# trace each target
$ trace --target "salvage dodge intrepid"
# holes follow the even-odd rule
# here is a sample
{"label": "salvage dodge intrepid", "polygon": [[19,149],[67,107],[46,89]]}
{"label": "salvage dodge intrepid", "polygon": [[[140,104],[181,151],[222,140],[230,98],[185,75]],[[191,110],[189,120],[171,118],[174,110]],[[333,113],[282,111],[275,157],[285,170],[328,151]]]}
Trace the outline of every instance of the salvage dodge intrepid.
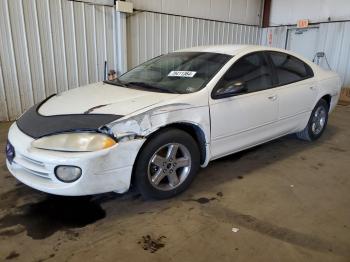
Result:
{"label": "salvage dodge intrepid", "polygon": [[318,139],[326,128],[329,113],[334,109],[339,97],[341,81],[337,74],[325,70],[296,54],[284,50],[255,46],[236,46],[199,47],[182,50],[157,57],[138,66],[114,80],[93,84],[52,96],[25,112],[10,128],[6,150],[8,170],[19,180],[33,188],[56,195],[87,195],[113,191],[121,193],[126,192],[133,183],[145,198],[164,199],[175,195],[187,189],[199,168],[207,166],[209,161],[240,151],[294,132],[299,138],[310,141]]}

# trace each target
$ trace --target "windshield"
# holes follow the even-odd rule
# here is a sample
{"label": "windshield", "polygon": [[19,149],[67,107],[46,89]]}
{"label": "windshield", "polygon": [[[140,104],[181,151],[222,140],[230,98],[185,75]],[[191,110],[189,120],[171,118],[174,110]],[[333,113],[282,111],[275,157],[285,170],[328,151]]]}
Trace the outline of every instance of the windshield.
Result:
{"label": "windshield", "polygon": [[124,74],[118,79],[112,82],[117,85],[131,86],[135,86],[147,89],[155,89],[159,91],[184,94],[195,92],[203,88],[232,56],[223,54],[200,52],[175,52],[169,54],[163,55],[150,60],[140,65]]}

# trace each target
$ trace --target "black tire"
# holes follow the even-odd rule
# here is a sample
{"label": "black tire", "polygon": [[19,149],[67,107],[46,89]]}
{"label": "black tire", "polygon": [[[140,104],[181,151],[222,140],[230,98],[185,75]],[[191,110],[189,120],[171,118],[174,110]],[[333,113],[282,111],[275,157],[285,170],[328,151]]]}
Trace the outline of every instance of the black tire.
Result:
{"label": "black tire", "polygon": [[[323,133],[326,128],[328,121],[328,116],[329,106],[327,102],[323,99],[321,99],[316,105],[311,114],[310,118],[306,127],[301,131],[297,133],[296,134],[299,139],[309,141],[314,141],[321,137]],[[325,118],[323,127],[322,128],[319,132],[315,133],[313,130],[313,126],[315,117],[315,112],[320,109],[325,111]]]}
{"label": "black tire", "polygon": [[[177,129],[167,128],[149,138],[149,139],[142,148],[136,160],[134,169],[133,180],[138,190],[145,199],[166,199],[179,194],[188,188],[198,171],[200,164],[200,154],[198,146],[196,142],[192,137],[192,136],[185,132]],[[186,171],[186,175],[182,182],[174,188],[170,188],[166,190],[162,190],[156,187],[159,185],[153,185],[151,181],[152,179],[152,175],[150,170],[152,165],[152,160],[157,152],[162,148],[166,149],[169,144],[181,145],[181,148],[186,148],[190,156],[190,166]],[[168,176],[165,176],[161,182],[166,180],[170,183]],[[179,169],[174,168],[175,172],[177,173]],[[171,170],[165,166],[164,169]],[[154,168],[158,169],[158,165]]]}

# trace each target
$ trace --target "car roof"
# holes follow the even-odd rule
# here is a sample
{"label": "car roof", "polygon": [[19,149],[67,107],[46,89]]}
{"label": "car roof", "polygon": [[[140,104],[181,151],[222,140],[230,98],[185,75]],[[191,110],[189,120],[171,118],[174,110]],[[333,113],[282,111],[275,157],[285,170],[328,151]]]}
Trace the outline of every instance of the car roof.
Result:
{"label": "car roof", "polygon": [[175,51],[176,52],[208,52],[213,53],[224,54],[228,55],[235,56],[239,54],[245,55],[246,54],[258,51],[275,51],[280,52],[294,56],[311,66],[315,71],[317,67],[319,69],[316,64],[315,64],[311,61],[294,52],[289,50],[272,47],[263,46],[259,45],[209,45],[207,46],[200,46],[183,49]]}
{"label": "car roof", "polygon": [[211,45],[209,46],[201,46],[193,47],[185,49],[178,50],[175,52],[205,52],[218,53],[230,55],[234,56],[242,52],[250,52],[266,50],[271,50],[289,53],[285,50],[274,48],[270,48],[265,46],[253,45]]}

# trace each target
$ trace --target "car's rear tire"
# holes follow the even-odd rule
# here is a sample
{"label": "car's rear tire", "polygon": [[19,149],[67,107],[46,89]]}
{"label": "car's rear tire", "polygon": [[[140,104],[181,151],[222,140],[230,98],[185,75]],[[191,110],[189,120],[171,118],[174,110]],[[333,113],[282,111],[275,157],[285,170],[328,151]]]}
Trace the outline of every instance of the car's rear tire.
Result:
{"label": "car's rear tire", "polygon": [[328,116],[329,106],[327,102],[323,99],[321,99],[316,105],[311,114],[310,118],[306,127],[301,131],[297,133],[296,134],[298,138],[303,140],[310,141],[314,141],[321,137],[327,125],[328,121]]}
{"label": "car's rear tire", "polygon": [[199,168],[200,162],[200,155],[198,145],[191,135],[183,131],[176,129],[165,129],[152,137],[146,143],[141,150],[135,164],[134,173],[134,181],[137,188],[144,198],[149,199],[164,199],[172,197],[182,192],[189,187]]}

